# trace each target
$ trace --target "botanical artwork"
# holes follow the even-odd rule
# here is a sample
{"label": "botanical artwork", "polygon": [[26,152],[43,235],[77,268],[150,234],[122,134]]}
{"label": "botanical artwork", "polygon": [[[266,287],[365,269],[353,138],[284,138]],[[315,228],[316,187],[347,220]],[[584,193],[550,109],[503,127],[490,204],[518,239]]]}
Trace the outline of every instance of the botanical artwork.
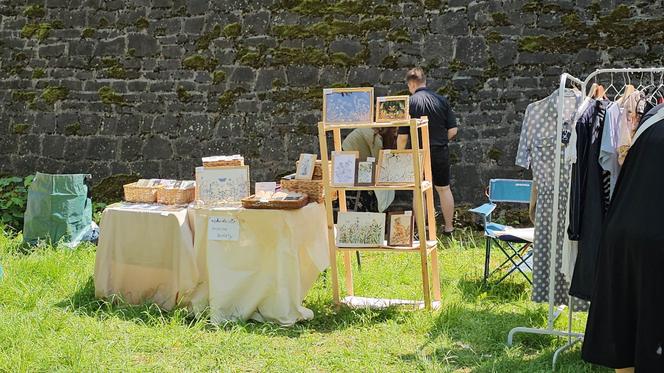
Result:
{"label": "botanical artwork", "polygon": [[373,185],[374,181],[374,162],[369,162],[366,161],[358,163],[357,178],[357,185]]}
{"label": "botanical artwork", "polygon": [[242,166],[238,167],[212,168],[196,167],[197,200],[203,201],[203,203],[209,204],[229,202],[236,202],[248,196],[250,192],[249,171],[249,166]]}
{"label": "botanical artwork", "polygon": [[[392,150],[383,150],[380,154],[379,162],[377,168],[377,184],[409,184],[414,183],[413,155],[411,150],[398,151]],[[420,160],[422,159],[420,155]]]}
{"label": "botanical artwork", "polygon": [[385,213],[351,212],[339,212],[337,224],[337,234],[336,238],[338,247],[375,247],[384,245],[385,227]]}
{"label": "botanical artwork", "polygon": [[332,172],[332,184],[336,186],[352,186],[355,184],[356,168],[357,159],[359,155],[359,152],[343,151],[332,152],[332,161],[333,165]]}
{"label": "botanical artwork", "polygon": [[315,163],[318,155],[312,154],[301,154],[298,162],[296,172],[295,179],[302,180],[311,180],[313,176]]}
{"label": "botanical artwork", "polygon": [[388,246],[412,246],[413,236],[413,217],[412,213],[407,214],[402,212],[397,213],[390,213],[388,217]]}
{"label": "botanical artwork", "polygon": [[350,88],[346,89],[324,89],[324,106],[323,121],[326,123],[368,123],[372,122],[373,110],[373,88]]}
{"label": "botanical artwork", "polygon": [[376,122],[387,122],[405,120],[409,118],[409,96],[389,96],[385,97],[377,97],[376,118]]}

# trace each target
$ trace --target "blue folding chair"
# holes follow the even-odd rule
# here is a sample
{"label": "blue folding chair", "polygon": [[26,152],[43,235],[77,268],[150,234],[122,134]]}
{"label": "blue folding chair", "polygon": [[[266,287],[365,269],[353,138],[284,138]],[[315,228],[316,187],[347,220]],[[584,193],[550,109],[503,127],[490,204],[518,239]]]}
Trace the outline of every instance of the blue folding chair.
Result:
{"label": "blue folding chair", "polygon": [[[516,271],[520,272],[532,286],[532,281],[526,272],[532,272],[530,261],[532,254],[531,247],[534,234],[534,228],[530,228],[515,230],[511,227],[491,222],[491,215],[498,203],[529,203],[532,185],[532,181],[526,180],[500,179],[492,179],[487,190],[488,203],[468,211],[482,215],[486,241],[485,250],[484,282],[494,274],[504,268],[511,263],[512,267],[508,271],[497,283],[501,282]],[[507,258],[496,268],[490,272],[491,247],[494,243]]]}

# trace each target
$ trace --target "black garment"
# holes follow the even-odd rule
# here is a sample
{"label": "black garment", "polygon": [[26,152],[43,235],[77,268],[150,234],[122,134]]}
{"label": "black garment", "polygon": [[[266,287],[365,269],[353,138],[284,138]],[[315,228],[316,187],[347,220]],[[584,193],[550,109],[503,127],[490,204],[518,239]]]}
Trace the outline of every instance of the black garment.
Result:
{"label": "black garment", "polygon": [[[592,121],[577,123],[577,150],[580,155],[582,149],[584,153],[584,159],[579,157],[573,169],[577,174],[585,174],[584,189],[572,195],[579,195],[581,201],[578,212],[579,216],[577,220],[579,224],[578,253],[570,286],[569,294],[584,300],[591,300],[594,283],[594,278],[597,258],[600,247],[600,242],[604,216],[607,210],[608,196],[605,195],[603,170],[599,164],[599,155],[601,143],[601,135],[604,125],[605,103],[596,100],[588,112],[593,112]],[[578,187],[573,181],[573,189]]]}
{"label": "black garment", "polygon": [[618,179],[602,236],[602,249],[599,255],[593,301],[590,307],[582,353],[583,360],[616,369],[635,366],[637,372],[664,372],[664,266],[664,232],[661,215],[664,210],[664,174],[662,167],[664,156],[664,120],[655,124],[644,132],[630,149]]}
{"label": "black garment", "polygon": [[[427,115],[429,123],[429,137],[431,146],[443,146],[448,144],[448,129],[457,127],[456,117],[449,104],[446,98],[425,87],[416,90],[409,100],[409,113],[412,118],[419,118]],[[409,127],[399,127],[399,134],[409,134]]]}
{"label": "black garment", "polygon": [[639,127],[646,121],[660,110],[664,108],[664,104],[660,104],[656,106],[655,106],[648,111],[642,116],[638,126]]}
{"label": "black garment", "polygon": [[434,185],[442,187],[450,185],[450,172],[449,153],[449,149],[447,145],[443,146],[432,146],[430,147],[431,151],[431,164],[433,180]]}

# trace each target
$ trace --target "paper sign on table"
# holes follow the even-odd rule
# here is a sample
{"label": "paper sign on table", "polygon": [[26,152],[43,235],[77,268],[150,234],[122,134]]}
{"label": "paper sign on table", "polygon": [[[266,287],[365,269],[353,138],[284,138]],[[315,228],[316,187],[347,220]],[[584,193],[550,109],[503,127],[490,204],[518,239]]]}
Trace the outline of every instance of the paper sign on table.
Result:
{"label": "paper sign on table", "polygon": [[276,189],[276,182],[256,182],[255,185],[255,194],[257,194],[260,192],[264,192],[275,193]]}
{"label": "paper sign on table", "polygon": [[239,222],[237,218],[229,217],[209,217],[208,226],[208,240],[215,241],[238,241],[240,228]]}

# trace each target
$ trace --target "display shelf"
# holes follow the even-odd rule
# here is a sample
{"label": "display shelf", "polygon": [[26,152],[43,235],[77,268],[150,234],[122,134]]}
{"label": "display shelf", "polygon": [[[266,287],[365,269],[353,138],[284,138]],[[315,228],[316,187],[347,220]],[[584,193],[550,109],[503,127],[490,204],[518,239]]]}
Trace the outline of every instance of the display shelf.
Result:
{"label": "display shelf", "polygon": [[[388,246],[386,242],[384,242],[384,245],[373,247],[342,247],[336,246],[336,250],[341,251],[376,251],[399,252],[420,252],[420,241],[414,241],[412,246],[408,247],[402,246]],[[427,246],[428,254],[437,247],[439,241],[433,240],[427,241]]]}
{"label": "display shelf", "polygon": [[[354,191],[377,190],[416,190],[416,184],[401,184],[399,185],[383,185],[361,186],[338,186],[330,185],[329,188],[340,191]],[[423,192],[424,192],[431,188],[432,183],[428,181],[423,181],[421,184],[421,188]]]}
{"label": "display shelf", "polygon": [[[351,296],[347,296],[341,302],[351,308],[360,309],[364,308],[377,309],[384,309],[392,307],[401,307],[417,309],[422,309],[426,307],[423,301],[398,299],[378,298]],[[439,309],[441,305],[441,301],[434,301],[431,305],[431,309]]]}
{"label": "display shelf", "polygon": [[[341,304],[337,258],[337,253],[342,252],[345,270],[345,287],[348,297],[343,299],[381,299],[379,298],[359,298],[354,296],[351,251],[374,251],[395,253],[408,252],[419,253],[422,281],[423,301],[415,304],[421,304],[421,308],[431,309],[440,304],[441,297],[437,249],[438,244],[436,233],[433,187],[431,165],[428,120],[424,117],[401,122],[379,123],[340,124],[327,124],[319,121],[319,142],[322,164],[327,164],[330,158],[329,154],[327,132],[332,131],[333,135],[334,151],[342,151],[341,129],[396,127],[408,127],[412,146],[413,169],[415,177],[414,183],[402,185],[346,186],[331,186],[331,170],[327,167],[323,167],[323,181],[328,227],[328,243],[330,259],[333,300],[337,305]],[[334,215],[332,204],[333,195],[338,192],[339,212],[347,212],[346,191],[362,191],[363,190],[413,190],[413,205],[418,237],[427,239],[423,241],[415,241],[411,247],[396,247],[384,246],[364,248],[336,247]]]}
{"label": "display shelf", "polygon": [[[410,121],[399,121],[395,122],[380,122],[358,123],[327,124],[320,122],[323,124],[325,131],[330,131],[336,129],[345,129],[368,128],[375,128],[398,127],[406,127],[411,126]],[[428,126],[428,119],[412,119],[416,121],[416,127],[420,128]]]}

